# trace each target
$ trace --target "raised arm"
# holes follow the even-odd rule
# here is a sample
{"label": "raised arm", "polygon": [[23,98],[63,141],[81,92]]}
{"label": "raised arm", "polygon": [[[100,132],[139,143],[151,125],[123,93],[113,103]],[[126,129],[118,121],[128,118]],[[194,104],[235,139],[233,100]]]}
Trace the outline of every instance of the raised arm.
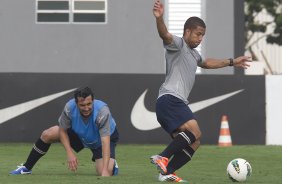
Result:
{"label": "raised arm", "polygon": [[241,56],[234,59],[218,59],[208,58],[203,62],[200,65],[199,63],[199,67],[201,67],[207,69],[215,69],[224,67],[229,66],[240,67],[245,69],[249,67],[250,65],[247,63],[252,61],[250,56]]}
{"label": "raised arm", "polygon": [[156,23],[158,32],[160,37],[161,37],[165,44],[170,44],[172,42],[173,38],[172,34],[169,33],[163,19],[164,9],[164,7],[162,3],[158,0],[154,3],[153,12],[153,13],[156,19]]}

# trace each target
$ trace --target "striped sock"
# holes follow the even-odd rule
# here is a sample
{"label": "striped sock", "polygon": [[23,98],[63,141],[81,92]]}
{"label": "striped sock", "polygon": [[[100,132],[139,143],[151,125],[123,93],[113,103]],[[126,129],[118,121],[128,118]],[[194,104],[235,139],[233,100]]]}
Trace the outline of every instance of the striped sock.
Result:
{"label": "striped sock", "polygon": [[181,152],[175,153],[173,157],[170,161],[167,167],[167,173],[170,174],[174,173],[175,171],[179,169],[191,160],[193,155],[195,151],[189,146],[188,147],[182,150]]}
{"label": "striped sock", "polygon": [[185,148],[194,143],[196,139],[194,135],[189,131],[186,130],[185,132],[181,132],[177,134],[177,135],[173,140],[167,147],[160,155],[164,157],[169,158],[176,153],[180,152]]}
{"label": "striped sock", "polygon": [[34,145],[25,163],[24,162],[24,166],[29,170],[33,170],[32,169],[36,163],[40,158],[46,154],[51,144],[48,144],[44,142],[39,138],[35,144]]}

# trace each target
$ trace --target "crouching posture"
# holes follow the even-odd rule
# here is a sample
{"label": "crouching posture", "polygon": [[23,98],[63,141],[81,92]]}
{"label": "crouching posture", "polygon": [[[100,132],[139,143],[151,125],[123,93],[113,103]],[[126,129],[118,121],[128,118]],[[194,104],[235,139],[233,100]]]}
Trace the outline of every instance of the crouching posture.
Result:
{"label": "crouching posture", "polygon": [[79,152],[84,148],[88,148],[92,151],[93,155],[92,159],[95,163],[96,171],[99,176],[110,176],[118,174],[118,166],[115,157],[115,149],[119,136],[115,122],[106,103],[102,101],[95,99],[92,91],[89,87],[85,87],[76,90],[74,93],[74,98],[67,102],[61,115],[58,120],[59,125],[51,127],[43,131],[40,138],[35,143],[25,163],[9,173],[13,175],[24,174],[31,174],[31,170],[40,158],[46,154],[51,144],[55,142],[61,141],[66,151],[67,155],[68,168],[72,171],[76,171],[78,167],[78,160],[74,152]]}

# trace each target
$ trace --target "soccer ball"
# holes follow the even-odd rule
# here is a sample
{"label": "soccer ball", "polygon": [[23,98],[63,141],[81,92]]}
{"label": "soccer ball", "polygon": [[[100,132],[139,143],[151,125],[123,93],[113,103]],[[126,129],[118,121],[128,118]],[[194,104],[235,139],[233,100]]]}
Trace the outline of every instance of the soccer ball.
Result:
{"label": "soccer ball", "polygon": [[251,176],[252,170],[250,163],[244,159],[240,158],[238,158],[229,162],[229,163],[227,167],[227,174],[232,181],[237,182],[241,182],[246,181],[249,176]]}

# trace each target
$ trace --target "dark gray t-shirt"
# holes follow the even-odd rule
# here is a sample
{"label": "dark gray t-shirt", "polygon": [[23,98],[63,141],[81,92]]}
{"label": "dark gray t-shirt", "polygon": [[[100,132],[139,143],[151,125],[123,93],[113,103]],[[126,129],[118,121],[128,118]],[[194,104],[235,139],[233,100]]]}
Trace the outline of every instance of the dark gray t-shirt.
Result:
{"label": "dark gray t-shirt", "polygon": [[202,62],[202,59],[200,55],[197,50],[189,48],[189,47],[186,43],[183,38],[173,35],[173,40],[171,44],[165,45],[164,43],[164,47],[166,50],[165,56],[166,60],[166,75],[164,83],[161,86],[159,90],[159,97],[163,95],[168,94],[172,95],[182,100],[188,105],[188,97],[191,91],[194,84],[195,79],[195,75],[197,68],[198,64]]}
{"label": "dark gray t-shirt", "polygon": [[[96,122],[95,122],[99,130],[100,135],[101,137],[110,135],[110,111],[108,107],[109,106],[103,106],[98,113],[96,120]],[[67,129],[71,127],[71,119],[70,110],[68,105],[66,105],[58,120],[59,124],[59,126],[65,129]],[[87,122],[87,118],[86,119],[85,117],[84,122]]]}

